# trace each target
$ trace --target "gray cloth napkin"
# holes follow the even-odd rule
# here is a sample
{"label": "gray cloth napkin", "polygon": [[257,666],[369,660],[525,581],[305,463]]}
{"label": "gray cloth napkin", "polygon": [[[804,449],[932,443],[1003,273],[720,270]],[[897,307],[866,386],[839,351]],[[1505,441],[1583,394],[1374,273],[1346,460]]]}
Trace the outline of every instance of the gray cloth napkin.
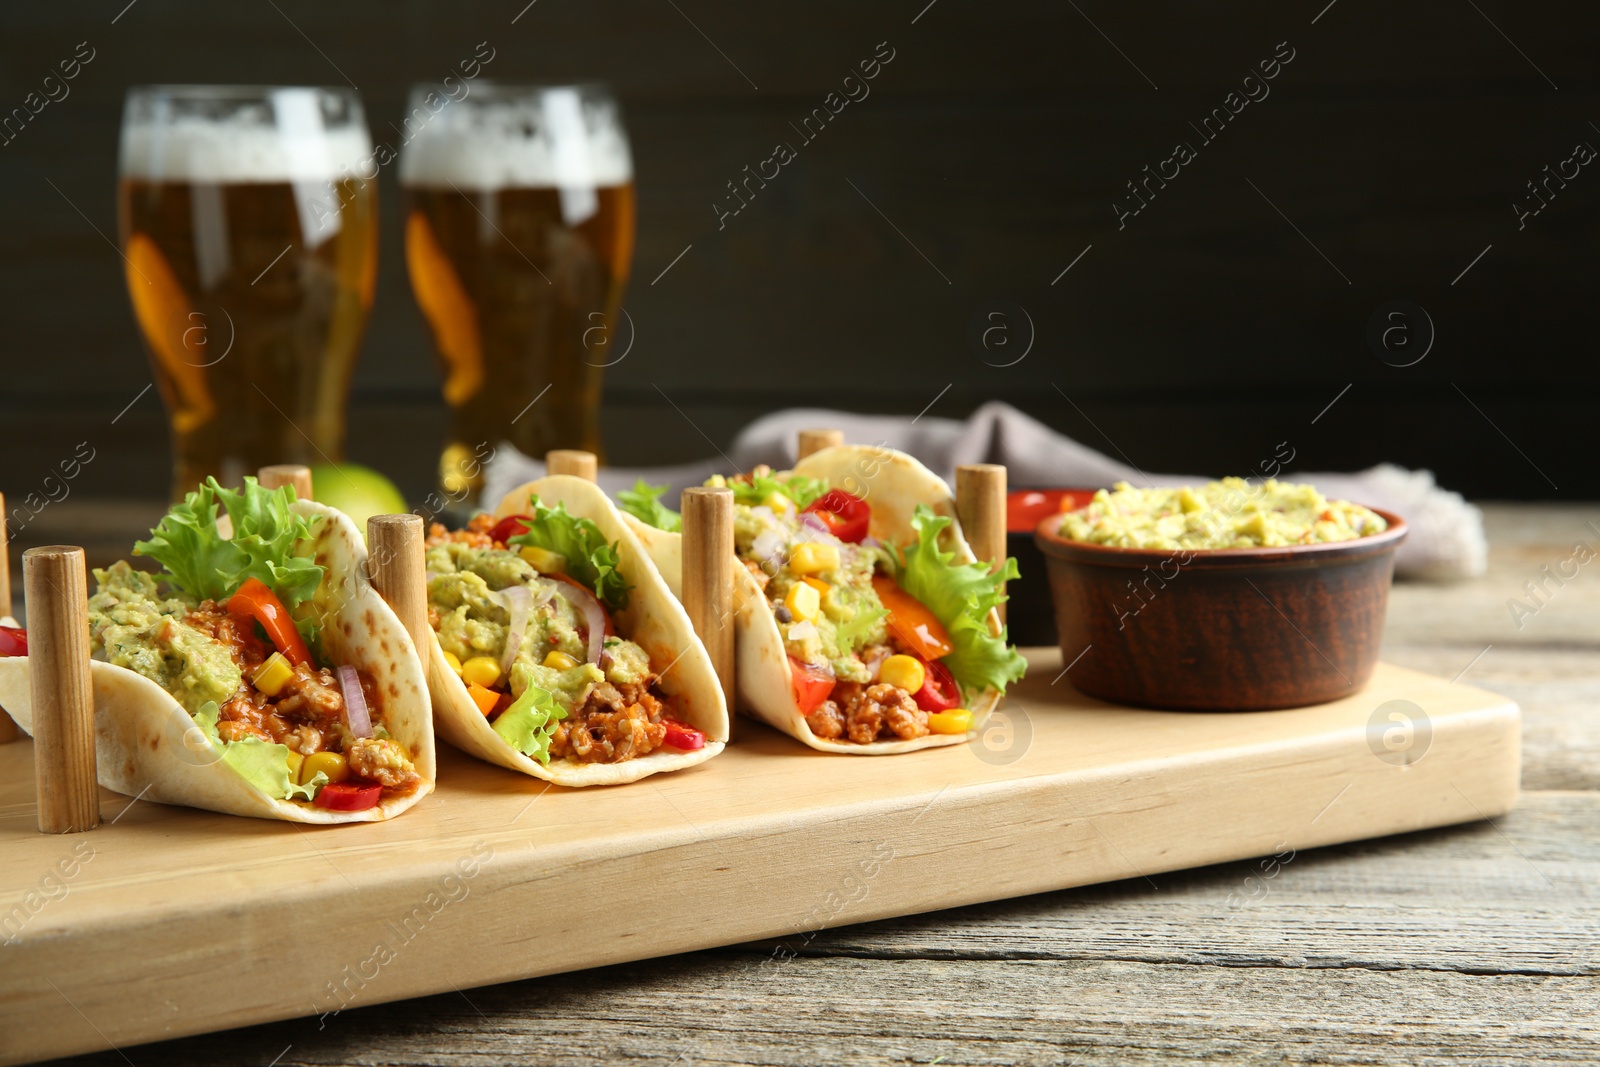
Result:
{"label": "gray cloth napkin", "polygon": [[[798,431],[815,427],[839,428],[850,443],[882,444],[914,455],[950,482],[958,465],[984,462],[1005,464],[1011,487],[1098,487],[1126,481],[1137,486],[1194,484],[1208,477],[1148,474],[1060,434],[1007,404],[991,401],[964,420],[875,416],[823,409],[789,409],[758,419],[744,429],[726,454],[690,464],[651,468],[607,468],[600,470],[599,483],[610,494],[633,486],[636,479],[670,486],[669,503],[685,487],[701,484],[712,473],[732,473],[763,463],[782,469],[795,463]],[[1412,529],[1397,553],[1396,570],[1402,577],[1447,580],[1481,575],[1487,567],[1487,544],[1480,511],[1457,494],[1438,487],[1431,473],[1385,464],[1355,473],[1283,472],[1278,477],[1315,484],[1325,495],[1391,510],[1406,519]],[[491,505],[519,484],[544,474],[544,464],[503,445],[487,468],[483,499]]]}

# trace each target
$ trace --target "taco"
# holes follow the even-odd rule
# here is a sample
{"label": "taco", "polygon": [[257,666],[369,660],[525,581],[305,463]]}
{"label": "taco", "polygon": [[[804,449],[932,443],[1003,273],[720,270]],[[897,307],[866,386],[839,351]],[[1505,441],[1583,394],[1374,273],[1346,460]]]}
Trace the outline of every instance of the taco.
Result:
{"label": "taco", "polygon": [[475,516],[463,531],[431,526],[427,545],[429,620],[438,637],[430,651],[429,676],[438,731],[450,742],[477,757],[564,786],[619,784],[700,763],[722,751],[728,736],[728,715],[720,684],[687,616],[607,497],[586,480],[557,474],[527,484],[509,493],[494,513]]}
{"label": "taco", "polygon": [[[988,565],[977,563],[961,532],[951,492],[945,482],[907,454],[879,447],[840,446],[813,453],[784,474],[762,467],[731,479],[715,476],[708,484],[728,485],[735,493],[735,547],[741,566],[735,569],[737,700],[739,708],[819,750],[855,754],[890,754],[968,742],[980,731],[1010,682],[1021,679],[1027,664],[1008,641],[995,609],[1004,599],[1000,584],[1019,575],[1011,558],[993,575]],[[681,547],[677,516],[659,501],[663,489],[642,484],[619,495],[621,509],[675,593],[681,591]]]}
{"label": "taco", "polygon": [[[398,815],[433,790],[435,777],[433,734],[424,670],[404,627],[368,581],[364,539],[348,517],[332,508],[296,499],[291,487],[268,491],[251,478],[236,492],[212,480],[187,495],[133,551],[162,565],[159,575],[133,569],[126,560],[92,572],[97,590],[88,598],[99,783],[129,796],[241,815],[317,824],[380,821]],[[0,657],[0,704],[31,734],[28,658]]]}

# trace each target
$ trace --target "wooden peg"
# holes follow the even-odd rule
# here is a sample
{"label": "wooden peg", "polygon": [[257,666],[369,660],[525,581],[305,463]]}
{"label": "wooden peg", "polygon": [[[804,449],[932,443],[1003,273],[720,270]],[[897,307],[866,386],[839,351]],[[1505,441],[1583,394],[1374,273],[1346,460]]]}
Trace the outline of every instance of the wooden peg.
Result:
{"label": "wooden peg", "polygon": [[[994,464],[960,465],[956,471],[956,509],[965,536],[977,560],[988,562],[993,570],[1001,566],[1006,558],[1006,467]],[[998,608],[1002,622],[1005,618],[1005,604]]]}
{"label": "wooden peg", "polygon": [[428,622],[428,608],[423,519],[417,514],[375,515],[368,520],[369,574],[374,587],[395,613],[407,630],[424,664],[428,662],[430,643],[435,638]]}
{"label": "wooden peg", "polygon": [[733,491],[727,488],[693,487],[684,490],[682,500],[682,603],[711,660],[712,666],[721,682],[731,718],[734,706],[735,630],[732,569],[735,565]]}
{"label": "wooden peg", "polygon": [[[14,615],[11,593],[9,562],[8,530],[5,509],[5,497],[0,492],[0,616],[10,617]],[[18,739],[20,732],[16,725],[4,711],[0,708],[0,744],[10,743]]]}
{"label": "wooden peg", "polygon": [[297,499],[304,500],[313,500],[312,474],[308,466],[294,464],[265,465],[258,471],[258,481],[263,488],[276,489],[286,485],[293,486]]}
{"label": "wooden peg", "polygon": [[836,429],[817,428],[800,430],[798,436],[798,459],[803,459],[812,454],[823,449],[842,445],[844,441],[843,431]]}
{"label": "wooden peg", "polygon": [[551,450],[546,457],[547,473],[553,475],[569,475],[593,482],[597,479],[598,462],[595,453],[579,450]]}
{"label": "wooden peg", "polygon": [[32,710],[38,825],[42,833],[74,833],[94,829],[100,822],[84,550],[78,547],[52,546],[29,549],[23,555],[24,589],[29,630],[29,679]]}

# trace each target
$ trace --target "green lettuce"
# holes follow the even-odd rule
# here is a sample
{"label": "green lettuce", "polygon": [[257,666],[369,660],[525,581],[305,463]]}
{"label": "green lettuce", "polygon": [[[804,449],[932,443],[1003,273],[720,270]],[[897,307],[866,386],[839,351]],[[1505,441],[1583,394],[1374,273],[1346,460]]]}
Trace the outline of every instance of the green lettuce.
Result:
{"label": "green lettuce", "polygon": [[940,534],[952,521],[949,517],[935,515],[927,505],[917,505],[910,523],[919,536],[916,544],[906,549],[895,548],[891,555],[891,573],[901,587],[928,608],[946,628],[954,649],[941,660],[966,693],[977,693],[992,688],[1004,693],[1007,683],[1022,679],[1027,663],[1018,651],[1008,646],[1005,628],[997,638],[988,631],[988,613],[1007,599],[1001,591],[1002,582],[1020,577],[1015,558],[1008,558],[1000,570],[992,574],[987,563],[953,564],[954,552],[942,552],[937,545]]}
{"label": "green lettuce", "polygon": [[510,546],[535,546],[565,557],[567,576],[591,590],[600,601],[614,611],[627,607],[631,586],[619,571],[619,554],[615,544],[608,544],[598,527],[590,520],[570,515],[561,501],[552,509],[542,504],[536,495],[530,497],[530,512],[533,522],[520,534],[509,538]]}
{"label": "green lettuce", "polygon": [[[252,477],[246,477],[241,491],[224,489],[213,476],[168,511],[146,541],[135,542],[134,553],[158,561],[171,582],[196,599],[224,600],[252,576],[265,583],[290,610],[313,594],[323,578],[325,569],[310,559],[293,554],[296,543],[310,535],[315,520],[299,516],[290,509],[295,497],[292,487],[266,490]],[[231,521],[232,538],[223,537],[217,529],[219,504]]]}
{"label": "green lettuce", "polygon": [[803,509],[825,494],[829,488],[826,480],[793,475],[786,478],[779,478],[763,467],[731,480],[717,474],[707,481],[707,485],[732,488],[736,503],[751,506],[763,505],[771,494],[776,493],[792,500],[798,509]]}
{"label": "green lettuce", "polygon": [[650,486],[641,477],[632,490],[623,490],[616,495],[620,509],[652,527],[670,532],[681,532],[682,526],[681,514],[670,509],[660,502],[660,497],[667,492],[669,486]]}
{"label": "green lettuce", "polygon": [[[214,748],[220,752],[221,760],[262,792],[276,799],[286,799],[297,792],[305,794],[304,799],[311,799],[319,785],[315,778],[304,786],[296,786],[289,778],[288,747],[256,738],[247,738],[229,742],[220,740],[217,729],[220,708],[215,701],[207,701],[194,716],[196,724]],[[327,777],[319,773],[325,782]]]}
{"label": "green lettuce", "polygon": [[550,762],[549,745],[557,723],[567,717],[567,712],[557,704],[551,692],[530,684],[519,697],[497,717],[492,727],[497,734],[514,748],[546,765]]}

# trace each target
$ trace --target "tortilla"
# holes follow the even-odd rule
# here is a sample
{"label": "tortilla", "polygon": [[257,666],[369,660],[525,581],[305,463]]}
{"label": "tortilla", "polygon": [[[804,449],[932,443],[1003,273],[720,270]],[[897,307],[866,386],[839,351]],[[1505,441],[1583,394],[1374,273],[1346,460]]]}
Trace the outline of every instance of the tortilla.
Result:
{"label": "tortilla", "polygon": [[[736,615],[736,708],[821,751],[860,755],[885,755],[966,743],[978,735],[1002,696],[993,688],[971,697],[967,706],[973,713],[973,728],[966,733],[860,744],[819,738],[812,732],[794,697],[790,667],[781,632],[762,590],[743,565],[733,568]],[[823,449],[801,460],[792,471],[778,474],[825,479],[830,488],[839,488],[867,500],[871,507],[870,536],[887,545],[914,543],[917,536],[910,522],[917,505],[928,505],[935,513],[952,519],[940,542],[944,550],[954,552],[953,563],[969,563],[976,560],[962,533],[949,485],[913,457],[885,447],[845,445]],[[681,595],[681,535],[656,529],[625,513],[623,517],[644,544],[675,595]],[[1003,630],[997,613],[990,612],[989,631],[997,637]]]}
{"label": "tortilla", "polygon": [[652,665],[667,664],[659,679],[659,688],[673,699],[678,719],[705,733],[706,743],[698,750],[686,751],[662,747],[640,757],[614,763],[586,763],[568,758],[552,759],[547,766],[511,746],[498,734],[471,699],[463,682],[449,667],[437,638],[429,651],[428,678],[438,733],[453,745],[481,759],[565,787],[624,784],[661,772],[678,770],[704,762],[724,750],[729,734],[728,712],[717,675],[685,611],[671,593],[647,553],[605,494],[595,484],[573,476],[555,475],[524,484],[508,493],[494,512],[497,519],[527,512],[530,494],[549,507],[561,502],[572,515],[593,521],[608,542],[617,542],[621,575],[632,585],[627,608],[611,613],[617,633],[643,647]]}
{"label": "tortilla", "polygon": [[[201,808],[231,814],[311,824],[335,824],[383,821],[401,814],[434,789],[436,773],[433,732],[424,670],[405,628],[367,579],[367,551],[361,533],[344,513],[306,500],[292,504],[300,516],[322,516],[309,540],[310,554],[327,569],[322,582],[308,602],[323,619],[321,642],[331,661],[351,665],[367,674],[384,694],[383,721],[393,739],[406,748],[422,781],[410,794],[385,798],[375,808],[353,812],[329,811],[306,803],[271,798],[222,761],[221,754],[174,697],[154,682],[131,670],[96,660],[91,662],[99,784],[119,793],[167,804]],[[0,703],[25,732],[33,733],[27,657],[0,658]]]}

